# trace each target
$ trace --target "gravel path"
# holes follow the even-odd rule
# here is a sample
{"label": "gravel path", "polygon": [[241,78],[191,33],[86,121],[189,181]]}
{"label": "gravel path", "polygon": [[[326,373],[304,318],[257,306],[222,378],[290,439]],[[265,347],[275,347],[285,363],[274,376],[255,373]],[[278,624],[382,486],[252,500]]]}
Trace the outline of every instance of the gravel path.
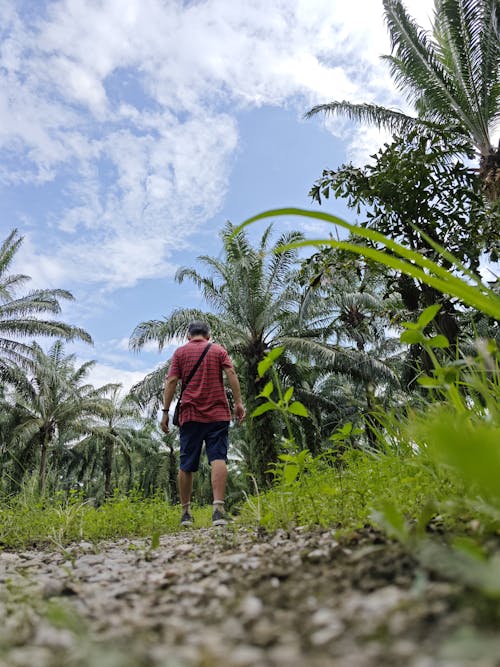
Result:
{"label": "gravel path", "polygon": [[387,542],[369,528],[336,541],[332,530],[280,532],[268,534],[233,527],[192,530],[162,537],[158,548],[152,550],[146,540],[125,540],[96,546],[82,542],[65,552],[31,551],[20,553],[0,552],[0,667],[394,667],[499,667],[500,648],[495,632],[474,627],[477,610],[463,599],[463,592],[454,584],[430,580],[396,544]]}

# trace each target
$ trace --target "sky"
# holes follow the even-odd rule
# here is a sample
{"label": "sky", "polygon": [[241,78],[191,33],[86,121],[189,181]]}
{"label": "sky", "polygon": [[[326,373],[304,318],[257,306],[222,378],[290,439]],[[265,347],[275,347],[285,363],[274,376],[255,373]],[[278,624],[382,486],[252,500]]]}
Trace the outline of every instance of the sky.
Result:
{"label": "sky", "polygon": [[[63,288],[71,291],[76,300],[64,304],[61,318],[90,332],[95,345],[67,344],[80,362],[93,358],[97,362],[89,378],[97,387],[108,382],[120,382],[127,389],[171,355],[174,346],[131,353],[128,340],[139,322],[165,317],[176,307],[205,307],[196,288],[187,282],[178,286],[173,277],[180,266],[195,267],[198,255],[221,256],[220,232],[227,219],[236,224],[259,212],[284,205],[315,209],[307,193],[324,168],[335,168],[348,161],[363,165],[384,140],[374,129],[320,116],[304,121],[304,113],[315,104],[344,99],[354,102],[372,102],[408,111],[379,56],[391,51],[380,0],[19,0],[0,0],[0,240],[16,227],[24,239],[14,269],[32,277],[29,288]],[[429,27],[433,0],[406,0],[407,10],[422,26]],[[276,223],[276,236],[285,223],[312,238],[327,231],[299,221]],[[322,209],[353,221],[355,217],[341,202],[330,202]]]}

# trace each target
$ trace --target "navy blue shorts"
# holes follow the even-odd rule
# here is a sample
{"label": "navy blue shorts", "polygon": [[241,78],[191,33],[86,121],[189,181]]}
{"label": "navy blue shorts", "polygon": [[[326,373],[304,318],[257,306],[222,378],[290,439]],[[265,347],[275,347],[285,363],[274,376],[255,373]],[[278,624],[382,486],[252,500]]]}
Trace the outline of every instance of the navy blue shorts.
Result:
{"label": "navy blue shorts", "polygon": [[195,472],[199,469],[199,464],[203,443],[205,441],[206,448],[206,452],[209,463],[215,460],[223,460],[227,462],[227,454],[229,441],[228,437],[229,421],[223,421],[204,423],[191,421],[183,424],[180,428],[180,469],[186,472]]}

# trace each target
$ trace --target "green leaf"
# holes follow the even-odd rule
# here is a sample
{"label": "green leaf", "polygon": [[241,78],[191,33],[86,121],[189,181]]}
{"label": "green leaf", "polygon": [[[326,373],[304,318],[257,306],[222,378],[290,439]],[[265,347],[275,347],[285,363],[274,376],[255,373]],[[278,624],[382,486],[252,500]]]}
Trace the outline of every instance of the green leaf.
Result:
{"label": "green leaf", "polygon": [[424,310],[419,317],[417,324],[418,328],[422,330],[434,319],[441,307],[441,304],[433,304]]}
{"label": "green leaf", "polygon": [[427,341],[425,337],[419,330],[406,330],[401,334],[400,339],[401,343],[414,344],[423,344]]}
{"label": "green leaf", "polygon": [[308,413],[307,409],[303,404],[298,401],[294,401],[291,405],[288,406],[287,411],[293,414],[304,417],[308,417]]}
{"label": "green leaf", "polygon": [[261,415],[269,411],[277,409],[273,403],[266,402],[261,405],[257,406],[253,412],[252,411],[251,417],[256,417]]}
{"label": "green leaf", "polygon": [[258,367],[258,373],[259,377],[262,377],[272,365],[275,360],[283,353],[285,347],[276,347],[266,354],[265,358],[259,362]]}
{"label": "green leaf", "polygon": [[[269,218],[297,216],[324,221],[341,227],[356,235],[372,241],[370,245],[362,245],[332,238],[300,241],[284,245],[280,248],[281,252],[310,246],[317,247],[329,246],[350,251],[410,276],[442,292],[456,297],[467,304],[500,321],[500,298],[494,291],[483,284],[480,277],[467,271],[468,281],[455,275],[447,268],[442,267],[416,251],[404,246],[374,230],[350,224],[341,218],[319,211],[298,209],[290,207],[266,211],[248,219],[235,229],[234,234],[238,233],[247,226],[257,221]],[[457,268],[462,269],[461,262],[436,243],[435,248]],[[383,248],[379,250],[372,244],[382,244]]]}
{"label": "green leaf", "polygon": [[411,330],[418,330],[418,323],[410,322],[406,322],[406,321],[401,323],[401,326],[406,329]]}
{"label": "green leaf", "polygon": [[464,537],[459,536],[453,539],[453,548],[457,551],[464,553],[479,561],[486,561],[486,554],[484,548],[474,540],[471,538],[463,536]]}
{"label": "green leaf", "polygon": [[265,386],[259,395],[261,397],[269,398],[274,388],[273,382],[269,381]]}
{"label": "green leaf", "polygon": [[406,543],[409,537],[408,526],[402,514],[394,504],[390,502],[386,502],[380,511],[375,511],[372,515],[376,522],[383,526],[390,536],[398,538],[402,543]]}
{"label": "green leaf", "polygon": [[434,388],[441,387],[442,385],[442,381],[432,377],[425,375],[426,376],[419,377],[417,380],[418,384],[424,387],[429,388]]}
{"label": "green leaf", "polygon": [[426,344],[433,348],[445,348],[449,347],[449,342],[447,338],[443,335],[439,334],[428,339]]}
{"label": "green leaf", "polygon": [[294,389],[295,388],[291,387],[287,389],[284,395],[283,400],[286,403],[288,403],[293,395]]}
{"label": "green leaf", "polygon": [[290,464],[285,467],[283,475],[285,483],[290,484],[296,480],[299,473],[299,467],[295,464]]}
{"label": "green leaf", "polygon": [[157,549],[160,545],[160,531],[154,531],[152,535],[151,542],[151,549]]}
{"label": "green leaf", "polygon": [[296,463],[297,458],[296,455],[285,454],[281,454],[277,457],[282,461],[292,463]]}

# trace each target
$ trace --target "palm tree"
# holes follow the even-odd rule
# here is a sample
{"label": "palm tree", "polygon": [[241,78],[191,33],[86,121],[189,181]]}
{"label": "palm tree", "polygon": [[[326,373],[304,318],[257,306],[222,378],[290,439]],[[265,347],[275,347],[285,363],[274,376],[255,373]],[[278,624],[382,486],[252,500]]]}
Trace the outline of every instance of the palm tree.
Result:
{"label": "palm tree", "polygon": [[[362,420],[366,427],[365,431],[368,442],[374,447],[373,416],[381,402],[400,388],[399,369],[403,350],[398,339],[388,335],[388,329],[402,313],[401,298],[397,292],[388,293],[384,273],[372,263],[362,261],[345,252],[330,248],[323,248],[303,263],[302,280],[307,280],[310,286],[308,294],[315,293],[319,296],[328,322],[329,335],[337,352],[335,366],[311,377],[312,383],[309,394],[317,399],[310,405],[303,388],[299,388],[299,397],[308,407],[312,415],[316,414],[322,436],[328,435],[346,421]],[[306,297],[303,308],[308,310],[310,301]]]}
{"label": "palm tree", "polygon": [[24,460],[38,458],[39,490],[43,492],[46,480],[48,456],[59,440],[77,442],[92,430],[92,420],[103,408],[103,397],[108,387],[97,389],[83,382],[94,362],[89,361],[76,368],[74,355],[65,355],[62,341],[56,341],[46,354],[36,342],[32,344],[28,355],[32,360],[32,375],[24,378],[19,374],[14,398],[15,402],[14,414],[16,424],[12,431],[12,435],[19,457],[21,452]]}
{"label": "palm tree", "polygon": [[21,342],[22,338],[41,336],[57,337],[67,340],[80,339],[92,343],[90,335],[82,329],[51,319],[43,319],[39,316],[45,314],[56,314],[61,311],[60,300],[72,300],[73,296],[68,291],[59,289],[40,289],[31,291],[20,296],[15,295],[31,278],[27,275],[7,273],[23,240],[14,229],[0,246],[0,379],[13,382],[16,378],[16,369],[20,367],[27,368],[31,360],[32,349],[30,344]]}
{"label": "palm tree", "polygon": [[74,452],[87,466],[90,458],[96,457],[101,462],[104,479],[104,497],[109,498],[112,494],[112,475],[116,468],[116,458],[119,453],[126,466],[128,473],[129,485],[132,478],[132,453],[133,445],[137,443],[137,436],[143,420],[138,403],[132,396],[121,396],[122,385],[113,384],[106,387],[106,391],[99,403],[93,416],[89,434],[74,447]]}
{"label": "palm tree", "polygon": [[[188,278],[198,286],[212,311],[208,312],[187,308],[177,310],[164,320],[152,320],[139,324],[133,332],[130,343],[133,350],[140,350],[147,342],[156,341],[161,352],[166,343],[185,335],[189,322],[195,319],[204,319],[210,324],[215,339],[224,345],[236,363],[249,413],[260,402],[257,397],[267,380],[258,377],[257,368],[266,352],[279,345],[285,346],[287,352],[281,356],[279,362],[282,368],[291,367],[291,358],[301,356],[315,359],[322,366],[334,363],[335,353],[327,343],[320,340],[323,333],[320,325],[315,326],[311,318],[301,321],[299,317],[301,289],[292,273],[298,262],[297,250],[282,248],[292,242],[301,240],[302,236],[296,232],[283,234],[271,248],[270,244],[271,226],[266,229],[258,245],[254,248],[243,231],[237,232],[231,223],[227,223],[221,234],[225,255],[223,259],[204,256],[198,258],[198,262],[208,267],[209,275],[205,276],[194,269],[182,268],[176,273],[176,280],[181,283]],[[262,484],[269,463],[276,460],[279,444],[279,426],[273,413],[266,413],[254,423],[249,419],[246,426],[249,439],[249,466]]]}
{"label": "palm tree", "polygon": [[493,146],[492,137],[500,119],[500,51],[499,28],[500,13],[498,0],[436,0],[432,36],[418,26],[407,12],[401,0],[383,0],[386,21],[390,34],[392,54],[382,57],[389,62],[393,78],[417,112],[416,117],[374,104],[354,104],[347,101],[337,101],[313,107],[305,116],[310,117],[318,113],[337,113],[353,120],[371,123],[403,136],[415,129],[435,130],[439,133],[450,130],[459,139],[476,148],[480,158],[480,175],[491,199],[496,200],[500,194],[500,146]]}

